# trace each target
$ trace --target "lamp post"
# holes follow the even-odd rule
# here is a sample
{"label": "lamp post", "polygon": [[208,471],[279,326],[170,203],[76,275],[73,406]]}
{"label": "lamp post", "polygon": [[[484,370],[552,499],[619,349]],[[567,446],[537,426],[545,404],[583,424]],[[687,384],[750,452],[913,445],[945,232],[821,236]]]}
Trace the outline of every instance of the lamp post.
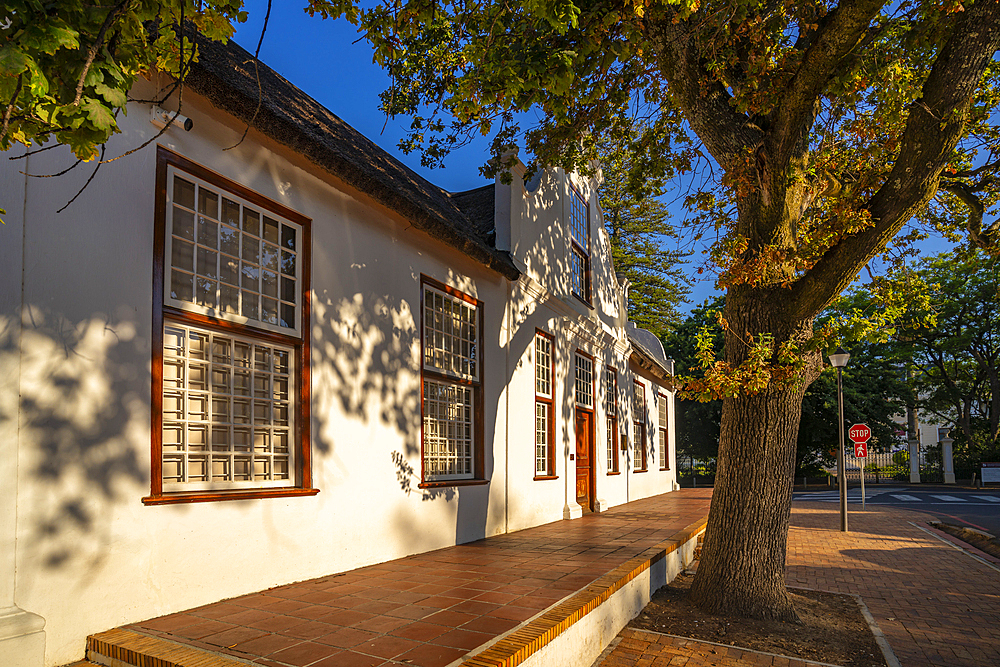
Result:
{"label": "lamp post", "polygon": [[839,346],[835,353],[829,355],[830,364],[837,369],[837,385],[839,428],[838,469],[838,483],[840,494],[841,526],[841,532],[848,532],[847,511],[847,487],[845,457],[843,400],[842,381],[842,370],[847,364],[851,355]]}

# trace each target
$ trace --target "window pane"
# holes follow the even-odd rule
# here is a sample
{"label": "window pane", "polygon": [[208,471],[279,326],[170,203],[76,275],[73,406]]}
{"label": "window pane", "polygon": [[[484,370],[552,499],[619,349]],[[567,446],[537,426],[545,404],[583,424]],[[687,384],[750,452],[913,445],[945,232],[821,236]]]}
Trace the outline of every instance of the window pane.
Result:
{"label": "window pane", "polygon": [[593,360],[578,353],[575,356],[575,398],[577,405],[584,407],[593,407]]}
{"label": "window pane", "polygon": [[551,397],[552,371],[552,341],[545,335],[538,333],[535,338],[535,360],[536,382],[536,393],[544,396]]}
{"label": "window pane", "polygon": [[193,183],[175,176],[174,181],[173,202],[189,209],[194,209],[195,187]]}
{"label": "window pane", "polygon": [[589,247],[588,243],[589,229],[588,209],[587,204],[579,193],[572,189],[570,198],[571,202],[571,234],[573,239],[585,249]]}
{"label": "window pane", "polygon": [[549,470],[549,455],[550,413],[550,405],[542,402],[536,402],[536,422],[535,426],[536,440],[536,464],[535,471],[537,475],[546,475],[551,474]]}
{"label": "window pane", "polygon": [[[293,414],[288,401],[288,388],[294,380],[288,373],[292,349],[235,336],[200,330],[192,327],[171,323],[164,326],[164,370],[170,386],[165,381],[163,400],[164,484],[172,487],[227,488],[285,485],[291,479],[295,454],[289,444],[289,433],[294,429]],[[255,460],[261,463],[251,468],[251,458],[236,456],[237,452],[248,452],[256,444],[261,451]],[[283,360],[280,364],[271,364],[271,358]]]}
{"label": "window pane", "polygon": [[425,288],[424,295],[425,308],[424,317],[424,366],[452,375],[469,379],[478,379],[478,357],[477,310],[476,306],[458,298],[442,294],[430,288]]}
{"label": "window pane", "polygon": [[471,478],[473,474],[472,447],[473,427],[473,388],[441,382],[425,380],[423,384],[423,453],[425,478],[429,480]]}
{"label": "window pane", "polygon": [[[248,320],[283,329],[297,329],[299,325],[300,274],[301,228],[295,224],[264,215],[247,204],[203,185],[195,179],[188,180],[174,175],[174,205],[169,208],[168,234],[169,260],[167,283],[172,287],[164,296],[169,301],[181,301],[199,307],[195,311],[243,323]],[[275,302],[261,303],[261,296],[284,301],[285,307]],[[197,216],[181,205],[196,207],[201,214]],[[185,274],[195,273],[195,279],[187,275],[173,276],[177,268]],[[239,294],[230,287],[241,287],[244,293]],[[262,283],[261,268],[268,270]]]}

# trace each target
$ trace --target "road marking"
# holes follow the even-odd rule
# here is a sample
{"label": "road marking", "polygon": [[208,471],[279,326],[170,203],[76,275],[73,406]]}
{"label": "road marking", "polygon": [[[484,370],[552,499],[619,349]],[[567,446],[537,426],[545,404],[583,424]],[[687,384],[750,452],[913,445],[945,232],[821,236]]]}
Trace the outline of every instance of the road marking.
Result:
{"label": "road marking", "polygon": [[889,494],[894,498],[901,501],[908,502],[920,502],[921,500],[920,498],[910,495],[903,495]]}
{"label": "road marking", "polygon": [[996,503],[1000,503],[1000,497],[992,496],[984,496],[978,495],[973,497],[989,502]]}
{"label": "road marking", "polygon": [[967,502],[963,498],[959,498],[954,496],[944,495],[932,495],[932,497],[936,498],[943,501],[950,502]]}

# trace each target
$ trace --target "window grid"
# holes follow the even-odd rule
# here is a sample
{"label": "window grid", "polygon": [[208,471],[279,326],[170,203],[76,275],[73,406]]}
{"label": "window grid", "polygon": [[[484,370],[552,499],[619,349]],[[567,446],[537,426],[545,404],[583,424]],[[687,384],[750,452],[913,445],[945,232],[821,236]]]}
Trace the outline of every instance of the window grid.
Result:
{"label": "window grid", "polygon": [[571,236],[583,249],[587,249],[589,245],[589,236],[588,232],[589,222],[589,207],[587,202],[575,188],[571,188],[571,195],[570,199],[571,203],[570,217],[571,223]]}
{"label": "window grid", "polygon": [[277,331],[298,330],[301,298],[299,279],[301,227],[257,208],[219,188],[210,186],[191,176],[182,177],[170,171],[171,182],[166,229],[168,263],[166,281],[167,298],[179,307],[242,323],[256,323]]}
{"label": "window grid", "polygon": [[589,286],[587,266],[588,260],[581,250],[574,245],[571,253],[572,289],[575,294],[585,300],[589,300]]}
{"label": "window grid", "polygon": [[616,370],[612,368],[606,368],[605,407],[607,423],[607,471],[615,473],[619,471],[618,454],[618,442],[617,431],[618,427],[617,408],[617,381]]}
{"label": "window grid", "polygon": [[473,391],[471,387],[424,379],[423,387],[423,420],[424,472],[425,478],[437,480],[471,478],[473,474]]}
{"label": "window grid", "polygon": [[536,416],[535,425],[536,442],[535,449],[535,476],[546,476],[550,474],[549,463],[549,458],[551,418],[551,404],[536,400],[535,407]]}
{"label": "window grid", "polygon": [[643,471],[647,469],[645,417],[645,387],[641,382],[635,381],[633,386],[634,390],[633,397],[633,428],[634,465],[636,471]]}
{"label": "window grid", "polygon": [[535,336],[535,387],[536,391],[535,410],[535,478],[555,476],[553,443],[554,437],[553,380],[554,370],[553,338],[548,334],[538,329]]}
{"label": "window grid", "polygon": [[292,440],[295,430],[292,396],[295,384],[292,348],[230,334],[224,334],[171,322],[164,325],[162,429],[162,477],[164,490],[248,488],[287,486],[293,483],[295,461]]}
{"label": "window grid", "polygon": [[553,364],[552,347],[552,342],[550,338],[538,331],[535,337],[535,368],[536,390],[536,395],[552,398],[552,368]]}
{"label": "window grid", "polygon": [[593,360],[578,352],[575,354],[575,396],[576,404],[581,407],[589,408],[593,408]]}
{"label": "window grid", "polygon": [[424,366],[456,377],[478,381],[478,327],[476,306],[466,301],[425,286],[424,291]]}
{"label": "window grid", "polygon": [[661,469],[665,470],[669,468],[668,447],[668,399],[667,395],[663,393],[658,393],[658,453]]}

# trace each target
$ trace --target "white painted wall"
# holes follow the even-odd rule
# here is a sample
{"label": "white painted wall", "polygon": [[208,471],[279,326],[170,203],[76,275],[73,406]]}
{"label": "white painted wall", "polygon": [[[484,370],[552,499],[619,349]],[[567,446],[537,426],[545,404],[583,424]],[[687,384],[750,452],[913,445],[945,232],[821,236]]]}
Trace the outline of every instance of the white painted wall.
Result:
{"label": "white painted wall", "polygon": [[[568,298],[567,272],[552,271],[567,262],[561,199],[536,193],[529,204],[511,200],[511,209],[528,217],[511,222],[512,246],[542,282],[511,284],[253,132],[234,150],[244,128],[188,92],[184,111],[195,123],[190,134],[174,128],[157,141],[172,150],[312,219],[312,461],[317,496],[154,506],[139,502],[150,490],[150,391],[155,146],[102,166],[88,189],[63,213],[56,213],[92,173],[87,163],[59,179],[23,179],[16,172],[56,173],[74,161],[65,149],[44,152],[21,164],[0,159],[1,204],[8,209],[0,251],[3,285],[19,286],[23,256],[24,289],[0,290],[0,473],[18,484],[0,486],[0,609],[13,602],[46,620],[45,665],[59,665],[82,657],[86,634],[241,594],[560,519],[575,502],[571,405],[572,353],[579,347],[595,355],[599,379],[607,362],[621,370],[620,388],[629,389],[627,342],[618,323],[618,288],[594,251],[595,307],[593,311]],[[422,273],[466,292],[485,302],[484,393],[487,485],[420,490],[419,280]],[[557,335],[557,404],[564,410],[555,480],[533,481],[533,370],[530,346],[536,326]],[[597,494],[611,505],[669,490],[665,477],[651,470],[646,481],[632,482],[624,461],[619,477],[604,477],[602,384],[597,382]],[[144,106],[122,119],[122,132],[108,144],[109,157],[133,148],[157,133]],[[557,171],[545,185],[565,189],[566,177]]]}

